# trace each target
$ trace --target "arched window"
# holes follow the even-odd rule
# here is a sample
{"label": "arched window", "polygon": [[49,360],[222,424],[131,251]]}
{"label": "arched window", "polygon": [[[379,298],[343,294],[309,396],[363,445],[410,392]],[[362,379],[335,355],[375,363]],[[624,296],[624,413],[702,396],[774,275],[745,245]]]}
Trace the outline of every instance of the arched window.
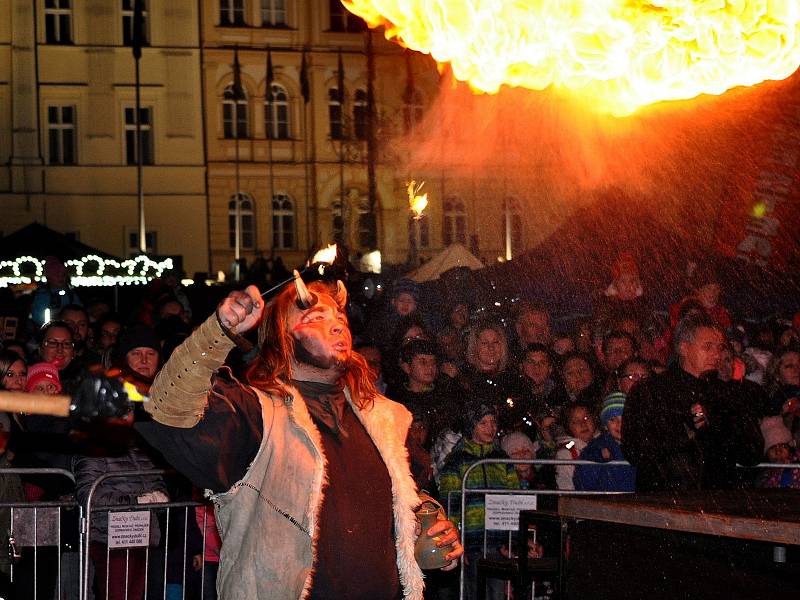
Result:
{"label": "arched window", "polygon": [[272,219],[273,245],[274,249],[287,250],[295,248],[295,217],[294,204],[288,195],[284,194],[275,194],[272,199]]}
{"label": "arched window", "polygon": [[248,102],[246,97],[246,93],[243,89],[244,98],[237,98],[232,84],[225,88],[223,95],[223,134],[225,139],[247,138],[249,129],[248,124]]}
{"label": "arched window", "polygon": [[267,138],[275,139],[289,139],[289,98],[285,88],[278,84],[273,83],[271,87],[271,95],[270,102],[265,102],[265,109],[266,121],[265,126]]}
{"label": "arched window", "polygon": [[252,198],[248,194],[240,193],[231,197],[228,209],[229,239],[229,244],[231,248],[236,248],[236,213],[237,199],[239,204],[239,213],[240,249],[253,250],[255,243],[255,227],[254,206]]}
{"label": "arched window", "polygon": [[374,213],[369,208],[369,203],[367,198],[363,198],[359,203],[357,208],[358,246],[363,249],[367,248],[372,249],[373,244],[375,243],[376,221]]}
{"label": "arched window", "polygon": [[[502,238],[506,251],[507,258],[511,258],[513,254],[521,251],[523,247],[523,224],[521,211],[519,202],[516,198],[508,197],[504,200],[504,217],[502,225]],[[510,234],[510,249],[508,243],[508,237]]]}
{"label": "arched window", "polygon": [[344,126],[343,121],[342,98],[338,89],[332,87],[329,91],[329,100],[328,104],[329,110],[330,134],[331,139],[338,140],[344,139]]}
{"label": "arched window", "polygon": [[368,112],[367,91],[359,89],[354,93],[353,114],[353,124],[355,137],[360,140],[366,140],[368,133],[368,120],[369,116]]}
{"label": "arched window", "polygon": [[466,214],[463,203],[458,197],[448,197],[443,204],[443,223],[442,238],[445,246],[455,243],[466,244]]}
{"label": "arched window", "polygon": [[332,215],[332,229],[334,242],[340,245],[345,243],[345,233],[346,235],[345,226],[346,222],[342,203],[337,201],[337,202],[332,203],[331,209]]}
{"label": "arched window", "polygon": [[369,201],[366,195],[357,188],[351,188],[347,190],[344,199],[340,195],[331,205],[332,229],[335,243],[345,244],[355,249],[363,250],[368,249],[374,249],[376,243],[377,227],[377,207],[375,212],[370,210]]}
{"label": "arched window", "polygon": [[340,0],[329,0],[330,26],[330,31],[339,32],[348,32],[355,33],[365,31],[367,27],[364,21],[346,9]]}
{"label": "arched window", "polygon": [[403,115],[404,133],[407,135],[413,135],[418,126],[421,124],[424,114],[424,103],[422,95],[419,91],[414,91],[405,101],[403,107]]}

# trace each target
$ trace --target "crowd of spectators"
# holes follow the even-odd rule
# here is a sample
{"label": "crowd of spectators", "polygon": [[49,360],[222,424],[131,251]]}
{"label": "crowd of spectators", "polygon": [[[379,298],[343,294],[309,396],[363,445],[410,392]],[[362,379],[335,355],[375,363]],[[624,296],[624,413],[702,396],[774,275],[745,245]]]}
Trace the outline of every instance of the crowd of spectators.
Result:
{"label": "crowd of spectators", "polygon": [[[166,479],[160,474],[111,476],[92,489],[99,477],[116,473],[161,470],[169,465],[137,435],[133,424],[148,417],[136,402],[126,415],[100,420],[21,413],[0,413],[0,466],[33,470],[23,475],[4,473],[0,475],[3,501],[11,503],[56,502],[62,506],[42,509],[14,508],[1,510],[3,546],[11,548],[9,559],[0,560],[0,596],[12,598],[77,597],[80,576],[78,556],[78,512],[72,507],[78,503],[85,506],[91,493],[93,506],[132,506],[193,499],[190,485],[177,477]],[[172,274],[153,283],[132,315],[116,315],[106,301],[96,300],[84,304],[80,294],[70,286],[62,261],[49,257],[44,268],[48,279],[28,297],[4,298],[4,308],[30,306],[27,320],[16,311],[14,333],[6,327],[0,355],[0,391],[40,395],[73,394],[84,379],[102,375],[127,382],[145,396],[159,369],[174,348],[192,332],[188,300]],[[210,519],[172,519],[169,545],[161,543],[167,530],[167,510],[151,512],[148,546],[125,549],[109,544],[108,512],[92,513],[89,552],[93,576],[89,598],[103,599],[155,597],[180,597],[183,590],[191,595],[203,585],[195,574],[204,570],[213,544],[208,542],[203,560],[201,526]],[[52,468],[68,471],[73,479],[40,472]],[[183,559],[184,535],[185,528],[187,557]],[[61,594],[56,597],[56,587],[60,578]]]}
{"label": "crowd of spectators", "polygon": [[[484,507],[482,494],[467,494],[465,515],[460,514],[461,479],[470,465],[485,458],[581,460],[598,464],[518,465],[512,470],[493,463],[472,470],[466,488],[650,492],[769,487],[799,488],[800,470],[776,466],[800,461],[796,449],[800,434],[800,313],[783,315],[765,323],[748,322],[745,315],[732,315],[723,302],[723,286],[711,264],[695,266],[687,272],[685,288],[674,290],[679,300],[670,306],[652,306],[643,287],[635,261],[624,255],[609,269],[611,282],[596,299],[594,314],[564,322],[556,306],[545,306],[534,298],[515,303],[513,312],[492,320],[477,291],[471,297],[440,297],[437,308],[425,306],[420,288],[409,279],[396,282],[387,304],[361,327],[354,326],[359,344],[370,347],[371,362],[381,366],[375,372],[389,397],[405,405],[415,418],[408,441],[413,473],[419,486],[436,494],[466,531],[466,598],[473,598],[476,556],[506,555],[502,540],[483,528]],[[539,496],[539,507],[553,508],[554,496]],[[768,462],[775,466],[755,469],[740,468]],[[502,589],[489,590],[490,597],[502,597]],[[445,585],[439,597],[449,597]]]}
{"label": "crowd of spectators", "polygon": [[[422,305],[420,286],[407,278],[394,281],[383,302],[357,309],[351,319],[356,349],[372,368],[378,390],[407,407],[414,417],[407,443],[413,475],[419,488],[438,496],[467,531],[466,557],[471,569],[486,543],[490,552],[507,553],[502,540],[483,535],[483,497],[469,496],[464,516],[451,500],[468,466],[483,458],[587,460],[596,462],[629,461],[629,466],[490,464],[473,471],[467,487],[612,491],[683,490],[758,486],[800,488],[800,471],[776,466],[800,462],[800,313],[765,323],[750,323],[724,307],[722,285],[709,264],[688,273],[681,300],[672,306],[651,306],[634,261],[625,255],[609,268],[611,284],[596,298],[594,314],[573,321],[562,321],[558,306],[546,306],[531,298],[517,303],[505,319],[489,319],[479,296],[443,298],[436,308]],[[72,393],[83,378],[101,372],[125,379],[145,394],[166,357],[190,334],[194,320],[186,293],[173,276],[156,283],[131,315],[116,315],[104,301],[83,304],[58,261],[50,259],[46,271],[49,281],[33,293],[29,320],[19,322],[17,340],[7,336],[0,351],[1,389],[42,394]],[[135,433],[133,422],[146,417],[134,408],[128,416],[101,424],[15,413],[0,415],[0,466],[65,468],[76,474],[77,490],[36,478],[3,476],[5,501],[59,500],[71,496],[84,503],[92,480],[105,473],[166,465]],[[173,490],[160,476],[111,479],[98,490],[98,502],[110,504],[146,504],[198,497],[198,491]],[[93,525],[91,553],[97,572],[108,572],[108,583],[94,585],[95,598],[112,598],[145,568],[140,556],[120,558],[107,548],[105,520]],[[197,570],[215,560],[209,546],[188,554],[189,570]],[[247,357],[240,354],[229,361],[235,375],[244,378]],[[771,468],[758,470],[733,469],[736,464],[774,463]],[[161,524],[154,519],[151,545],[158,545]],[[141,598],[144,585],[127,590],[127,598]],[[211,512],[185,525],[197,531]]]}

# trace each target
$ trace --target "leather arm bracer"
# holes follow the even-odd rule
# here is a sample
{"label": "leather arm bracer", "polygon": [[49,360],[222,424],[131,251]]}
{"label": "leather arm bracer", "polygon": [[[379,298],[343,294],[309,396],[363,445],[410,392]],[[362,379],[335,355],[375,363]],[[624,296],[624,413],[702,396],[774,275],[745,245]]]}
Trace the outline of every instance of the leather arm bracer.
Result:
{"label": "leather arm bracer", "polygon": [[203,415],[207,402],[207,395],[212,386],[211,379],[213,374],[224,362],[234,343],[226,333],[219,321],[215,312],[188,338],[176,349],[156,377],[150,389],[150,401],[145,403],[145,409],[157,422],[174,427],[191,428],[199,422]]}

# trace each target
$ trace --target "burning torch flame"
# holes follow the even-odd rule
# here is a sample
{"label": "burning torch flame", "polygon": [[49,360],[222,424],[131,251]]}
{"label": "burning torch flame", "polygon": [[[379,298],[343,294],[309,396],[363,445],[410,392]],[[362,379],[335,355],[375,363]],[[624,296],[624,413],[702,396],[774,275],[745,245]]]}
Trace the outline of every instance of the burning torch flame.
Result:
{"label": "burning torch flame", "polygon": [[315,264],[319,263],[332,264],[335,260],[337,252],[337,248],[336,244],[331,244],[327,246],[327,247],[316,252],[311,260],[310,264]]}
{"label": "burning torch flame", "polygon": [[428,203],[428,195],[427,193],[420,195],[419,193],[424,185],[424,181],[417,185],[416,181],[412,180],[407,185],[407,190],[409,201],[410,210],[414,213],[413,219],[418,220],[423,216],[422,214]]}
{"label": "burning torch flame", "polygon": [[393,39],[414,50],[431,55],[439,63],[449,63],[456,79],[469,82],[475,90],[495,94],[503,84],[541,90],[551,86],[573,92],[601,111],[619,115],[630,114],[641,106],[665,100],[686,99],[703,94],[720,94],[733,87],[786,78],[800,66],[800,2],[793,0],[525,0],[343,0],[348,9],[366,20],[371,27],[384,26],[387,39]]}

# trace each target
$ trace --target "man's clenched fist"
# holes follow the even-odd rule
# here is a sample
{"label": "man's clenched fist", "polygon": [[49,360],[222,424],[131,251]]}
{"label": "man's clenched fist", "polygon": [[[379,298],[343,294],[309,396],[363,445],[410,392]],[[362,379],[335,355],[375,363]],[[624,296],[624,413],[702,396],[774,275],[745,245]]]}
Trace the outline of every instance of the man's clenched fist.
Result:
{"label": "man's clenched fist", "polygon": [[233,333],[241,334],[249,330],[257,324],[261,317],[264,306],[264,302],[257,287],[252,284],[242,291],[233,291],[221,302],[217,309],[217,315],[222,325]]}

